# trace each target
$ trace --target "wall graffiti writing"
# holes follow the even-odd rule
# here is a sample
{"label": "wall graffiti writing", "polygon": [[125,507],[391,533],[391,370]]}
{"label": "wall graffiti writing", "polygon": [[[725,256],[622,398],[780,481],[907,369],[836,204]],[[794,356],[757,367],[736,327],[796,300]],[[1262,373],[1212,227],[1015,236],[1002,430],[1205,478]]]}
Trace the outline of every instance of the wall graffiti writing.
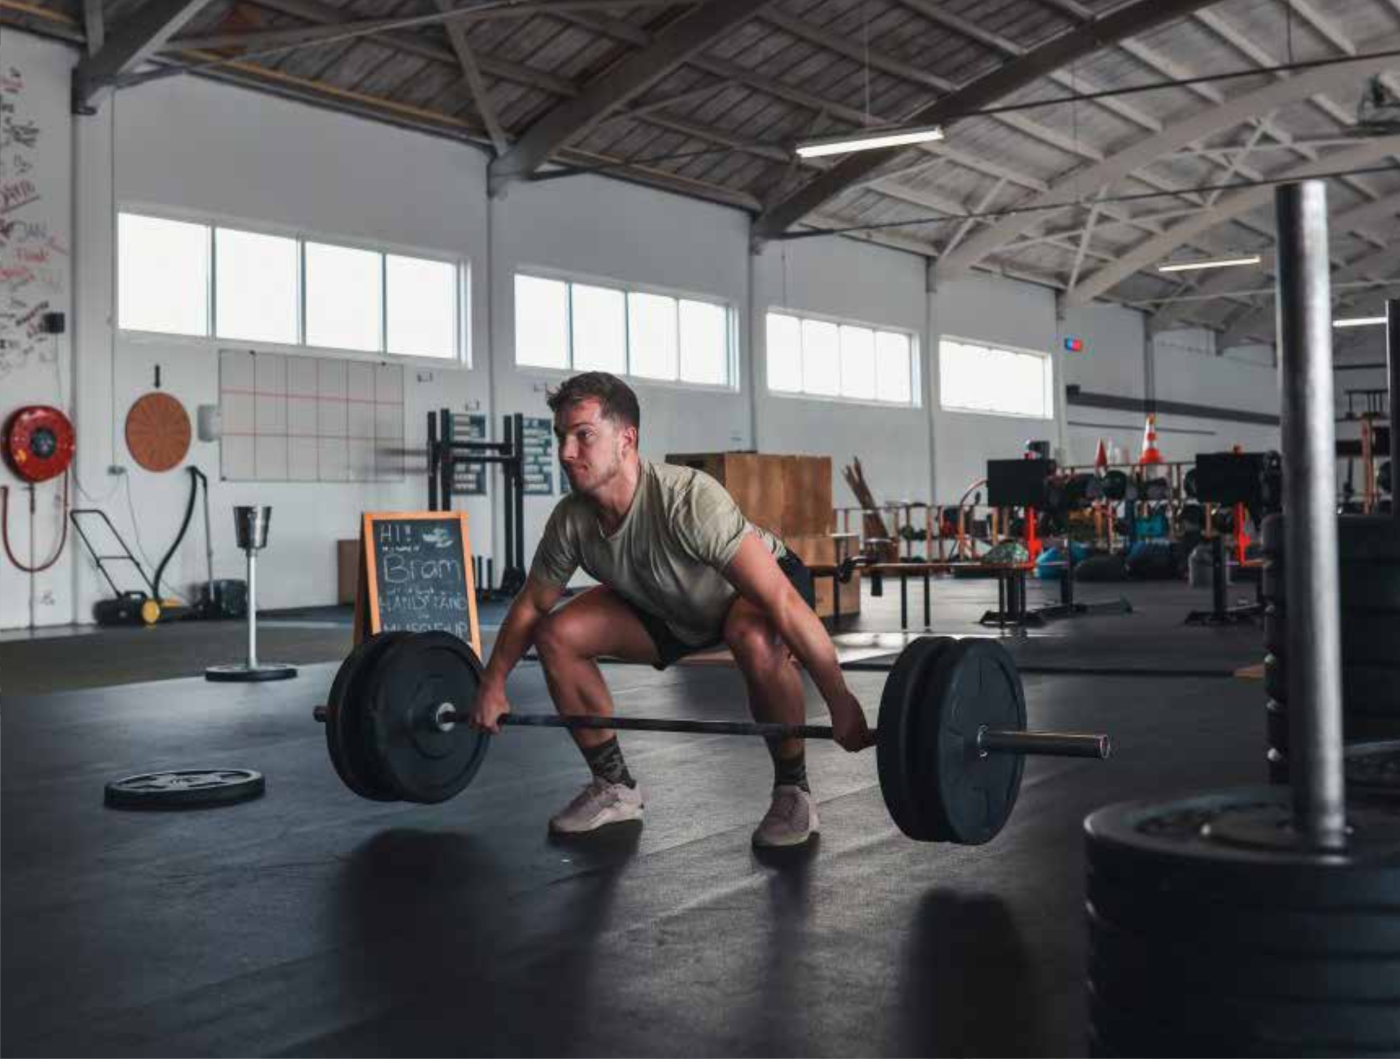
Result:
{"label": "wall graffiti writing", "polygon": [[33,362],[47,362],[57,355],[54,344],[43,331],[43,314],[66,305],[69,250],[56,234],[46,213],[56,205],[46,200],[41,190],[44,184],[41,174],[54,166],[54,161],[44,162],[44,130],[26,93],[25,73],[14,64],[0,68],[0,379]]}

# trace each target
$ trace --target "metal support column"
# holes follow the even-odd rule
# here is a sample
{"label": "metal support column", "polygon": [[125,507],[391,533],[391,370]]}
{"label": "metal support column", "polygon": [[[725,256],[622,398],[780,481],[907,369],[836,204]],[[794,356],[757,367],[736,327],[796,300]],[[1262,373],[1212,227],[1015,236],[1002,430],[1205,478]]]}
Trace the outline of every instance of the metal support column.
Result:
{"label": "metal support column", "polygon": [[1283,481],[1286,570],[1289,732],[1294,827],[1303,838],[1318,848],[1342,848],[1346,840],[1341,684],[1340,605],[1335,476],[1335,449],[1332,338],[1326,184],[1314,179],[1277,188],[1275,204],[1277,239],[1277,326],[1282,404]]}

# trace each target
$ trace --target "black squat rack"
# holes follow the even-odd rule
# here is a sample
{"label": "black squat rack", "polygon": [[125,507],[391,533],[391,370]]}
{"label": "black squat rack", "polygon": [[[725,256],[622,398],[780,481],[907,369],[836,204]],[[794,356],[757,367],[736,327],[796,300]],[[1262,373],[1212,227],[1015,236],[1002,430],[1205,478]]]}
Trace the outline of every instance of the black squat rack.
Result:
{"label": "black squat rack", "polygon": [[473,467],[501,466],[503,478],[505,560],[500,585],[494,586],[494,564],[491,557],[473,556],[474,573],[479,592],[486,596],[513,596],[524,586],[525,578],[523,515],[524,492],[523,413],[504,414],[502,442],[471,438],[466,415],[443,408],[427,414],[428,464],[428,507],[433,511],[451,510],[453,497],[478,494],[464,478],[464,472]]}

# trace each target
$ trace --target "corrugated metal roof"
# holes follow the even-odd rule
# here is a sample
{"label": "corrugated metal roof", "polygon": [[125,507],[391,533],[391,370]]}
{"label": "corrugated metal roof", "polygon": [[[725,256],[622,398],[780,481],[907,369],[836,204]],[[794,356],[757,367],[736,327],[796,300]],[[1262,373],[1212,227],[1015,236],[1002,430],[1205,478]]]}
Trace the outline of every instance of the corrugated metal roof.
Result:
{"label": "corrugated metal roof", "polygon": [[[906,120],[918,107],[1075,27],[1078,13],[1102,14],[1130,0],[777,0],[628,97],[624,110],[713,85],[708,95],[688,95],[653,113],[601,121],[573,144],[590,157],[644,159],[652,180],[671,173],[687,180],[676,188],[732,202],[732,193],[785,196],[827,167],[797,162],[786,153],[799,138]],[[1172,87],[1105,100],[1050,105],[999,118],[969,116],[952,126],[944,160],[917,149],[894,153],[874,176],[887,175],[840,194],[821,209],[824,216],[871,223],[918,219],[933,212],[905,199],[928,198],[973,209],[1002,181],[995,206],[1034,199],[1037,187],[1074,188],[1080,173],[1164,128],[1198,117],[1219,103],[1274,83],[1274,76],[1261,75],[1200,87]],[[1292,8],[1275,0],[1224,0],[1195,15],[1160,26],[1123,45],[1109,45],[1007,96],[1003,102],[1030,102],[1184,76],[1242,70],[1289,59],[1333,56],[1400,36],[1400,1],[1335,0]],[[543,0],[506,15],[498,11],[459,22],[482,71],[487,103],[512,138],[519,137],[566,98],[617,75],[616,67],[671,27],[681,34],[694,8],[680,3],[551,10]],[[249,58],[248,64],[285,75],[278,88],[398,119],[397,107],[486,127],[443,24],[435,23]],[[1161,153],[1147,168],[1115,181],[1108,193],[1185,189],[1288,169],[1346,148],[1331,142],[1349,127],[1362,84],[1278,107],[1257,152]],[[190,20],[178,37],[264,32],[434,11],[422,0],[216,0]],[[1032,241],[986,253],[986,265],[1068,279],[1088,209],[1081,206],[1017,223],[1021,240],[1044,230],[1070,232],[1060,241]],[[1149,236],[1141,227],[1112,223],[1124,211],[1147,215],[1188,207],[1202,197],[1167,196],[1101,211],[1083,271],[1091,271],[1096,255],[1119,256]],[[1194,236],[1178,253],[1267,243],[1272,217],[1260,208]],[[33,0],[21,23],[81,40],[82,13],[78,0]],[[1379,195],[1400,197],[1400,175],[1380,174],[1334,183],[1333,211],[1355,209]],[[1395,210],[1361,235],[1338,233],[1338,255],[1352,259],[1400,237]],[[900,246],[920,244],[937,254],[956,225],[896,228]],[[1202,143],[1219,149],[1245,144],[1253,127],[1210,129]],[[105,9],[109,40],[144,0],[110,0]],[[1138,274],[1108,293],[1121,298],[1164,287],[1158,276]],[[710,149],[694,157],[654,161],[654,155]],[[1291,151],[1276,147],[1276,134],[1305,142]],[[15,9],[0,8],[0,21],[22,21]],[[166,52],[161,61],[189,61],[191,54]],[[720,77],[712,67],[721,61],[735,66]],[[988,228],[984,221],[965,235],[965,242]],[[318,85],[347,95],[326,98]]]}

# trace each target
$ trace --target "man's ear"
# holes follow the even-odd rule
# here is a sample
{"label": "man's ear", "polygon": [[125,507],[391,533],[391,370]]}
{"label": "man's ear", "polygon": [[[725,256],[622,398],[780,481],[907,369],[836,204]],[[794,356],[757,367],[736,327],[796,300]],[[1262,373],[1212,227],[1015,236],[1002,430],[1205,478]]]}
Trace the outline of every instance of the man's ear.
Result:
{"label": "man's ear", "polygon": [[639,431],[637,427],[629,425],[622,432],[622,436],[630,445],[635,453],[638,449]]}

